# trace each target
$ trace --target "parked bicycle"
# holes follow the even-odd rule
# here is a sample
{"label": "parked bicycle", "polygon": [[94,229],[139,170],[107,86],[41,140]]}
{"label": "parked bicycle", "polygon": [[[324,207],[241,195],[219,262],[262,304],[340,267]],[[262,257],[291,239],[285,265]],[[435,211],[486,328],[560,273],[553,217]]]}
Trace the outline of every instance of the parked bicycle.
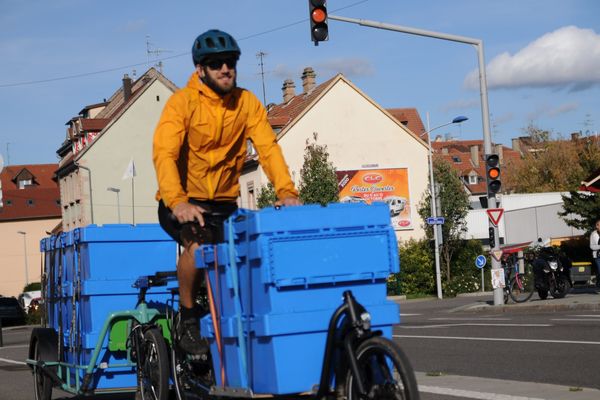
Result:
{"label": "parked bicycle", "polygon": [[509,298],[518,303],[522,303],[527,301],[532,297],[535,287],[534,277],[532,268],[529,262],[524,262],[524,269],[520,271],[520,264],[521,260],[526,261],[518,256],[518,252],[523,250],[519,248],[503,250],[503,254],[501,262],[505,272],[504,304],[508,303]]}

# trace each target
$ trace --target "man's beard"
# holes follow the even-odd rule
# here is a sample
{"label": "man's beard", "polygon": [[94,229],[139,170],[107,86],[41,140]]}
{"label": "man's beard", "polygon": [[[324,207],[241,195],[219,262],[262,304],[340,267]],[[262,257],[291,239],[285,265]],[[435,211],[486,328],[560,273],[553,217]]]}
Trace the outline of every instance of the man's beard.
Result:
{"label": "man's beard", "polygon": [[223,88],[218,85],[217,81],[216,81],[209,76],[207,72],[206,74],[205,72],[204,77],[201,78],[202,82],[212,89],[216,94],[220,96],[224,96],[232,91],[236,88],[237,84],[237,78],[234,78],[233,84],[230,88],[226,89]]}

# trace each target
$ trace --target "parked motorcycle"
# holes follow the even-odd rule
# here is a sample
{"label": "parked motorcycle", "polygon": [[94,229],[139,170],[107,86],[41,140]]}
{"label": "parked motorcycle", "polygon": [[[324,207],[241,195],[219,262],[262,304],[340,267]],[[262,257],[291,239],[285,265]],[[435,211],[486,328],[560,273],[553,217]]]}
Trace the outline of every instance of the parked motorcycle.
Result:
{"label": "parked motorcycle", "polygon": [[533,262],[535,279],[535,287],[540,298],[545,301],[549,294],[554,298],[563,298],[568,294],[572,286],[572,282],[570,276],[571,261],[558,250],[560,249],[551,246],[549,240],[543,242],[540,237],[535,248],[535,258]]}

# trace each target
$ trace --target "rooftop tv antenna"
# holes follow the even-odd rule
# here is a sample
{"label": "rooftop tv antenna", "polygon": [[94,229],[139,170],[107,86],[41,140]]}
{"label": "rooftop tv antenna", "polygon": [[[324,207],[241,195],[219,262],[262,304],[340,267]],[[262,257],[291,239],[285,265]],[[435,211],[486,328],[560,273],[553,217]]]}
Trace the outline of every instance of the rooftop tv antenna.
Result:
{"label": "rooftop tv antenna", "polygon": [[154,66],[159,68],[159,71],[162,75],[163,71],[163,64],[161,60],[159,60],[160,55],[163,53],[173,52],[170,50],[162,49],[154,47],[154,44],[150,42],[150,36],[146,34],[146,41],[147,61],[147,65],[151,65],[150,64],[152,57],[157,62]]}
{"label": "rooftop tv antenna", "polygon": [[260,60],[259,65],[261,69],[261,72],[260,72],[262,80],[263,101],[263,103],[265,106],[267,105],[266,100],[266,96],[265,83],[264,74],[265,76],[263,58],[268,54],[262,51],[259,51],[256,55],[256,57]]}

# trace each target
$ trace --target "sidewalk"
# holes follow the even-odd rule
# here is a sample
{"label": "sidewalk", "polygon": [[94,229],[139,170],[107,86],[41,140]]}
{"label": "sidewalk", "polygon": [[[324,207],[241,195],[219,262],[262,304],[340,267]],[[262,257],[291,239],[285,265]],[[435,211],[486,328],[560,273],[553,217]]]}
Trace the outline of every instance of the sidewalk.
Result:
{"label": "sidewalk", "polygon": [[589,388],[571,387],[548,384],[473,377],[452,375],[433,376],[417,371],[416,376],[420,392],[471,399],[518,400],[596,400],[600,399],[600,390]]}
{"label": "sidewalk", "polygon": [[548,312],[568,310],[591,310],[600,311],[600,290],[590,287],[575,287],[571,291],[565,298],[559,299],[555,299],[550,296],[547,300],[540,300],[536,292],[529,301],[522,303],[514,303],[510,298],[508,304],[498,305],[493,305],[493,292],[475,293],[460,296],[478,296],[478,299],[469,304],[455,308],[450,312],[462,311],[483,312]]}

